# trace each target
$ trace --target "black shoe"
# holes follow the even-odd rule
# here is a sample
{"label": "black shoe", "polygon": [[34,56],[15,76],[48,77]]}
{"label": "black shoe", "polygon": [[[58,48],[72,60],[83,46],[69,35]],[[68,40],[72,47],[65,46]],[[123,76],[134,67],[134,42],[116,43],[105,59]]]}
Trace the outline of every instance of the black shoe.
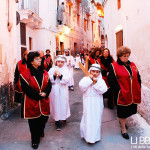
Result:
{"label": "black shoe", "polygon": [[122,133],[122,132],[121,130],[122,137],[126,139],[129,139],[129,135],[126,133]]}
{"label": "black shoe", "polygon": [[59,131],[61,131],[61,127],[60,126],[56,126],[56,130]]}
{"label": "black shoe", "polygon": [[33,149],[37,149],[39,145],[39,143],[32,143],[32,147]]}
{"label": "black shoe", "polygon": [[62,127],[61,121],[55,121],[56,129],[57,131],[61,131],[61,127]]}

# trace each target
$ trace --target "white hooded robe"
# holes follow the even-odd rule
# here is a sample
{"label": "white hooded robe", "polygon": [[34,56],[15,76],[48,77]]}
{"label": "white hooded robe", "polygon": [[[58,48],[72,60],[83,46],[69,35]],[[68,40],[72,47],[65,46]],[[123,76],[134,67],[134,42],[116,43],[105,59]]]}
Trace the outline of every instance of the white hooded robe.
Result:
{"label": "white hooded robe", "polygon": [[[72,114],[70,114],[69,97],[68,84],[70,77],[69,71],[68,70],[66,66],[64,66],[61,68],[60,68],[56,66],[56,67],[50,69],[49,74],[52,85],[52,89],[49,98],[50,96],[50,109],[52,117],[55,121],[64,120],[65,120]],[[58,70],[63,76],[61,80],[60,79],[59,77],[56,77],[55,81],[53,75],[55,70]]]}
{"label": "white hooded robe", "polygon": [[77,57],[76,55],[75,62],[75,67],[73,68],[79,69],[79,62],[81,62],[80,56]]}
{"label": "white hooded robe", "polygon": [[101,74],[97,77],[98,80],[96,84],[93,84],[93,82],[90,77],[83,77],[79,83],[79,86],[81,90],[83,93],[83,114],[80,125],[80,131],[81,137],[85,139],[87,141],[85,142],[94,143],[101,140],[101,127],[102,115],[104,106],[103,101],[103,95],[101,95],[107,91],[107,86],[102,78]]}
{"label": "white hooded robe", "polygon": [[[67,66],[70,73],[70,77],[68,86],[74,86],[74,79],[73,74],[75,62],[73,56],[69,55],[71,56],[65,56],[67,60]],[[69,61],[70,59],[70,63],[69,65]]]}

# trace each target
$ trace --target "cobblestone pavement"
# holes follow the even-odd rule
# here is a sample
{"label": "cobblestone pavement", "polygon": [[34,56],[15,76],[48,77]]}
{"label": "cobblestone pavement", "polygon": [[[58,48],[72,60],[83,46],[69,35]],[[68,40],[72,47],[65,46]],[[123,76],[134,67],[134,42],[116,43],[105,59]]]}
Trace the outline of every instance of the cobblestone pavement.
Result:
{"label": "cobblestone pavement", "polygon": [[[116,110],[109,110],[106,105],[103,113],[102,128],[102,138],[101,142],[98,142],[94,144],[87,144],[84,140],[80,138],[80,122],[82,114],[82,94],[78,86],[78,82],[83,76],[82,70],[75,70],[74,73],[75,82],[75,86],[74,91],[70,91],[70,97],[71,117],[67,120],[67,124],[63,126],[62,131],[56,132],[54,122],[50,117],[45,129],[45,137],[41,139],[41,141],[38,150],[124,150],[137,149],[137,145],[133,145],[136,147],[132,147],[131,140],[127,140],[123,139],[120,133],[120,126],[118,120],[116,116]],[[28,124],[26,120],[20,118],[20,107],[18,107],[6,121],[0,121],[0,150],[32,150],[30,140],[30,136]],[[127,125],[129,126],[128,132],[130,136],[134,139],[139,136],[143,136],[145,130],[140,128],[133,120],[134,116],[133,118],[128,119]],[[144,148],[139,148],[145,150],[149,148],[148,147]],[[104,102],[106,103],[106,99]]]}

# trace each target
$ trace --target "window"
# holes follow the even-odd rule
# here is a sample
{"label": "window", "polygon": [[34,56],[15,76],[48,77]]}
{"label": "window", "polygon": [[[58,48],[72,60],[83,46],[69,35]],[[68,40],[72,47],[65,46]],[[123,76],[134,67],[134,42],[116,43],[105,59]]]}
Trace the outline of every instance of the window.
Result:
{"label": "window", "polygon": [[121,7],[121,0],[117,0],[118,4],[117,2],[118,6],[118,11]]}
{"label": "window", "polygon": [[116,33],[116,47],[117,49],[122,46],[123,46],[123,30],[122,30]]}
{"label": "window", "polygon": [[87,20],[87,31],[89,27],[89,20]]}
{"label": "window", "polygon": [[101,21],[99,19],[98,24],[98,32],[99,38],[101,34],[100,31],[100,23]]}
{"label": "window", "polygon": [[87,31],[89,28],[89,15],[87,15]]}
{"label": "window", "polygon": [[80,4],[81,3],[77,2],[77,14],[81,13],[80,12]]}
{"label": "window", "polygon": [[59,0],[57,0],[57,9],[59,5]]}
{"label": "window", "polygon": [[79,27],[80,25],[80,15],[77,14],[77,23]]}
{"label": "window", "polygon": [[21,9],[24,9],[24,0],[22,0],[21,3]]}
{"label": "window", "polygon": [[75,57],[77,54],[78,53],[77,48],[77,43],[74,43],[74,52],[73,56]]}
{"label": "window", "polygon": [[86,33],[86,27],[87,27],[86,23],[86,19],[84,19],[84,30]]}
{"label": "window", "polygon": [[94,43],[94,22],[92,20],[92,40]]}
{"label": "window", "polygon": [[64,55],[64,42],[60,42],[60,50]]}
{"label": "window", "polygon": [[71,16],[71,5],[69,5],[69,16]]}
{"label": "window", "polygon": [[20,23],[20,29],[21,43],[22,45],[26,45],[26,25],[24,23]]}
{"label": "window", "polygon": [[105,45],[105,41],[103,33],[101,36],[101,46],[104,46]]}
{"label": "window", "polygon": [[29,50],[32,50],[32,39],[33,38],[29,37]]}

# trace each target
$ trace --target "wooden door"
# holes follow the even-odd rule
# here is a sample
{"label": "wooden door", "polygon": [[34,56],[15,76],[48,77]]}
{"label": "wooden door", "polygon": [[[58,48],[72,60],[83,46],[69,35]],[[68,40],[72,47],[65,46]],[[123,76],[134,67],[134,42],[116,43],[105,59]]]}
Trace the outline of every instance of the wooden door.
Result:
{"label": "wooden door", "polygon": [[123,46],[123,30],[122,30],[116,33],[116,49],[117,49],[122,46]]}
{"label": "wooden door", "polygon": [[64,42],[60,42],[60,49],[62,53],[63,55],[64,53]]}
{"label": "wooden door", "polygon": [[75,57],[78,52],[77,49],[77,43],[74,43],[74,52],[73,56]]}

